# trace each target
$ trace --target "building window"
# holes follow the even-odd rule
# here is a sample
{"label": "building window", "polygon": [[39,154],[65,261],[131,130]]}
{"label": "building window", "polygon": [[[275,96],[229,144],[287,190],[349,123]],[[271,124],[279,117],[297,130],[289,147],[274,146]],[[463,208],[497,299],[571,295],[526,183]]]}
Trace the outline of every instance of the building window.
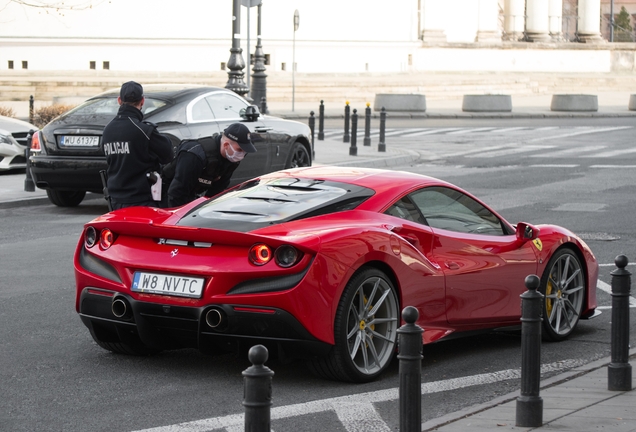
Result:
{"label": "building window", "polygon": [[8,69],[14,69],[14,62],[11,60],[9,60],[8,63]]}
{"label": "building window", "polygon": [[226,70],[226,64],[225,62],[221,62],[220,65],[221,70]]}
{"label": "building window", "polygon": [[96,62],[94,61],[89,61],[89,68],[92,70],[96,69]]}
{"label": "building window", "polygon": [[264,64],[266,65],[270,65],[270,54],[264,54],[265,59],[264,60]]}
{"label": "building window", "polygon": [[28,69],[28,61],[22,61],[22,69]]}
{"label": "building window", "polygon": [[110,65],[109,61],[103,61],[102,69],[103,68],[105,70],[109,70],[110,66]]}
{"label": "building window", "polygon": [[286,71],[286,63],[284,62],[282,63],[281,64],[281,71]]}

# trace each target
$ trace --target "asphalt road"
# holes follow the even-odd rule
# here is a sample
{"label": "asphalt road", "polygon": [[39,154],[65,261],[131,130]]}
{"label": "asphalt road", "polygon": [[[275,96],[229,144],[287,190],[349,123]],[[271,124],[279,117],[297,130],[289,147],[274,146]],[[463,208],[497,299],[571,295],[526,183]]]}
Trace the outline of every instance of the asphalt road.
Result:
{"label": "asphalt road", "polygon": [[[73,253],[83,224],[107,210],[102,200],[87,200],[77,208],[65,209],[45,205],[0,209],[0,431],[134,431],[157,427],[161,430],[243,430],[234,417],[242,412],[243,384],[241,372],[250,365],[245,357],[230,355],[209,357],[192,350],[168,352],[149,358],[124,357],[106,352],[95,345],[74,311]],[[423,158],[416,164],[395,168],[443,178],[470,191],[494,207],[511,222],[550,223],[561,224],[584,237],[601,263],[600,286],[607,290],[615,256],[624,253],[634,262],[636,246],[635,219],[636,150],[632,144],[636,123],[634,119],[484,120],[411,120],[393,124],[389,144],[419,151]],[[377,431],[398,429],[398,363],[395,359],[388,372],[372,384],[356,385],[326,381],[312,376],[300,362],[283,363],[274,359],[266,363],[274,371],[272,429],[279,431]],[[496,333],[425,345],[421,382],[430,384],[430,391],[422,397],[422,421],[519,389],[519,379],[497,379],[497,372],[520,368],[520,334]],[[581,322],[575,334],[566,342],[542,344],[542,360],[548,375],[610,354],[610,310],[605,310],[599,318]],[[598,302],[604,309],[612,303],[609,294],[599,288]],[[631,344],[636,342],[635,308],[631,309]]]}

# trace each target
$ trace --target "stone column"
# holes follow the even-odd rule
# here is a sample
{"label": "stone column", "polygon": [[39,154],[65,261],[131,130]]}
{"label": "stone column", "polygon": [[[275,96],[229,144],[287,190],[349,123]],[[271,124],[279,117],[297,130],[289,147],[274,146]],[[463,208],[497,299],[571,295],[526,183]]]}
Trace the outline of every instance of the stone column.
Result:
{"label": "stone column", "polygon": [[564,41],[562,30],[563,0],[549,0],[549,32],[551,39],[555,42],[560,42]]}
{"label": "stone column", "polygon": [[525,0],[505,0],[504,7],[504,34],[503,39],[507,41],[517,41],[523,38],[525,19]]}
{"label": "stone column", "polygon": [[422,26],[423,24],[421,38],[424,43],[435,43],[446,42],[446,37],[441,22],[445,15],[445,9],[444,2],[437,0],[422,0],[421,6]]}
{"label": "stone column", "polygon": [[549,0],[527,0],[526,5],[526,13],[527,17],[526,22],[526,37],[529,42],[550,42],[551,40],[549,34]]}
{"label": "stone column", "polygon": [[499,11],[498,0],[478,0],[478,30],[476,35],[475,42],[497,43],[501,43],[501,33],[498,25]]}
{"label": "stone column", "polygon": [[600,16],[601,10],[600,8],[601,0],[578,0],[578,26],[577,37],[580,43],[596,43],[605,42],[600,33]]}

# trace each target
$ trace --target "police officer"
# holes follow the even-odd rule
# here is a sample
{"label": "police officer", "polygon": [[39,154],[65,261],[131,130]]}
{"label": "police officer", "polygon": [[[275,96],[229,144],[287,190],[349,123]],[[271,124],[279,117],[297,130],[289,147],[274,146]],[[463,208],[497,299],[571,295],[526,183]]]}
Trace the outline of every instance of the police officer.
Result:
{"label": "police officer", "polygon": [[220,193],[228,187],[233,173],[247,153],[252,153],[257,151],[252,142],[249,129],[243,123],[232,123],[220,134],[195,140],[184,141],[179,147],[175,161],[168,166],[164,167],[164,173],[168,179],[172,178],[168,191],[168,203],[170,207],[181,206],[203,195],[210,197]]}
{"label": "police officer", "polygon": [[169,138],[159,133],[155,125],[148,122],[143,122],[143,114],[141,110],[145,101],[142,86],[134,81],[129,81],[122,85],[118,99],[120,107],[116,116],[104,129],[102,139],[104,151],[106,155],[108,167],[107,171],[108,177],[107,184],[113,210],[126,207],[137,206],[159,207],[160,200],[154,200],[151,191],[154,176],[153,172],[160,171],[161,164],[169,162],[172,158],[172,146]]}

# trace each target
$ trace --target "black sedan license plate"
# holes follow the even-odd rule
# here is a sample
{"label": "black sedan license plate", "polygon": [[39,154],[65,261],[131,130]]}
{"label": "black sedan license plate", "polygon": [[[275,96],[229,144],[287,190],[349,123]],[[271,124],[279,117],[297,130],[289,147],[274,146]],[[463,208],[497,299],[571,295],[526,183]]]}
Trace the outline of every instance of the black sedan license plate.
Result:
{"label": "black sedan license plate", "polygon": [[60,147],[97,147],[99,144],[99,136],[85,136],[69,135],[65,135],[60,137]]}
{"label": "black sedan license plate", "polygon": [[197,278],[181,276],[142,272],[135,272],[132,285],[131,290],[137,292],[187,297],[196,298],[200,298],[202,294],[204,283],[204,278]]}

